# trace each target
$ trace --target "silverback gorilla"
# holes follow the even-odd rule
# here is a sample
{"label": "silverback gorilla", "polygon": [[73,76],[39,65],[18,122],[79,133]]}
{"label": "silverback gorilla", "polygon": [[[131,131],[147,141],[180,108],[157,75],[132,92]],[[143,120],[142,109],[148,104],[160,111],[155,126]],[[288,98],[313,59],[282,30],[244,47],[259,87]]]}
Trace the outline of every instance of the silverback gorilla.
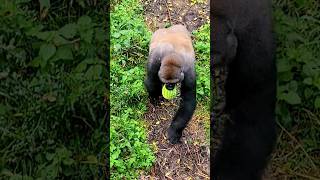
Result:
{"label": "silverback gorilla", "polygon": [[[210,5],[210,14],[212,23],[211,28],[211,64],[212,68],[216,68],[220,66],[225,66],[228,72],[225,87],[225,103],[224,112],[230,117],[225,124],[221,145],[214,156],[211,156],[211,168],[212,178],[216,180],[259,180],[261,179],[273,149],[276,139],[275,111],[276,95],[276,73],[274,44],[272,30],[271,0],[211,0]],[[216,121],[215,117],[210,118]]]}
{"label": "silverback gorilla", "polygon": [[145,81],[145,85],[149,95],[152,104],[156,104],[161,93],[163,83],[171,91],[177,83],[181,83],[181,96],[182,100],[174,118],[168,130],[169,141],[174,144],[182,142],[180,140],[182,132],[191,118],[196,106],[196,75],[194,66],[195,56],[192,44],[191,35],[185,27],[181,25],[174,25],[169,28],[159,29],[155,31],[150,42],[149,53],[149,57],[147,67],[147,77]]}

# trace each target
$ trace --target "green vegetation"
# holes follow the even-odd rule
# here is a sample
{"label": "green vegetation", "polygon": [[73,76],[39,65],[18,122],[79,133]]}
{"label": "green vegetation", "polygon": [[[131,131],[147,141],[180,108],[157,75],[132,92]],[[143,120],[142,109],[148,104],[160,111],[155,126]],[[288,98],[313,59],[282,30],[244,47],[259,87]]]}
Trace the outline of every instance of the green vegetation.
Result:
{"label": "green vegetation", "polygon": [[0,179],[92,179],[102,173],[99,169],[104,167],[104,154],[106,150],[106,134],[104,100],[106,89],[105,57],[106,53],[105,45],[106,39],[105,27],[106,1],[76,1],[72,3],[68,1],[60,0],[53,1],[47,0],[32,1],[28,0],[5,0],[0,3],[0,121]]}
{"label": "green vegetation", "polygon": [[[279,159],[274,160],[279,164],[281,170],[287,174],[295,174],[295,172],[303,174],[315,175],[320,176],[312,172],[319,172],[320,163],[319,154],[316,153],[320,146],[319,138],[320,134],[320,55],[320,12],[319,14],[320,5],[317,0],[297,0],[293,1],[285,0],[286,1],[274,0],[274,9],[275,29],[277,37],[277,56],[278,78],[278,106],[277,111],[280,131],[285,133],[288,138],[286,138],[280,133],[280,141],[278,145],[278,152],[288,154],[287,160]],[[292,150],[295,146],[300,147],[292,153]]]}
{"label": "green vegetation", "polygon": [[[315,110],[320,109],[320,63],[319,59],[320,39],[320,35],[319,20],[320,14],[317,10],[319,6],[316,1],[307,1],[311,3],[303,3],[299,4],[293,3],[276,3],[277,8],[275,10],[274,16],[276,20],[276,26],[275,26],[278,39],[277,65],[278,69],[279,81],[278,97],[281,106],[290,105],[296,110],[305,108],[311,110]],[[292,122],[290,117],[287,111],[281,111],[284,116],[284,121],[287,120],[286,124]]]}
{"label": "green vegetation", "polygon": [[115,5],[111,11],[111,57],[110,68],[111,72],[110,93],[111,108],[110,131],[110,157],[111,179],[121,179],[125,177],[131,179],[138,177],[138,170],[142,170],[150,168],[153,164],[155,158],[151,149],[146,140],[146,133],[143,125],[142,116],[146,109],[147,98],[143,82],[145,74],[145,67],[148,51],[148,44],[151,33],[147,30],[142,17],[142,7],[138,0],[127,0]]}
{"label": "green vegetation", "polygon": [[206,22],[208,23],[206,24],[201,27],[196,31],[193,32],[194,38],[194,47],[196,55],[196,63],[197,83],[197,101],[201,103],[199,104],[205,105],[208,109],[209,111],[210,97],[210,26],[210,22]]}

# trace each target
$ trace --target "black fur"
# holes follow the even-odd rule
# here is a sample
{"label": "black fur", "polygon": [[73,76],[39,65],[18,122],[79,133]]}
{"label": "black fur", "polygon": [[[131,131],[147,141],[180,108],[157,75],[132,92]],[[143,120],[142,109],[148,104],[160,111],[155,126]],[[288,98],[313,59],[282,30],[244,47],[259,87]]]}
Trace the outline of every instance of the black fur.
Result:
{"label": "black fur", "polygon": [[[182,100],[181,100],[179,108],[174,117],[168,130],[169,141],[174,144],[181,143],[180,139],[182,135],[182,132],[187,125],[193,114],[196,106],[196,75],[194,69],[190,68],[186,68],[184,71],[184,79],[181,83],[181,96]],[[160,68],[161,63],[158,63],[161,61],[154,61],[149,59],[147,67],[147,77],[145,81],[145,85],[149,95],[149,98],[152,104],[157,104],[158,100],[161,95],[162,83],[158,76],[158,72]],[[154,52],[148,58],[155,58],[162,59],[164,55]]]}
{"label": "black fur", "polygon": [[[274,44],[272,31],[271,0],[212,0],[210,16],[213,24],[211,27],[211,44],[212,60],[211,65],[226,65],[228,72],[225,88],[226,94],[226,101],[225,112],[230,116],[230,121],[225,123],[225,129],[221,144],[215,156],[211,156],[211,171],[213,179],[222,180],[260,180],[272,152],[276,139],[275,113],[276,93],[276,73]],[[216,117],[211,117],[215,120]]]}
{"label": "black fur", "polygon": [[150,101],[153,105],[157,105],[158,104],[159,96],[161,96],[162,90],[162,83],[159,78],[158,76],[158,72],[160,68],[161,64],[161,62],[159,61],[153,61],[149,59],[158,59],[162,58],[161,54],[157,53],[151,53],[151,56],[150,54],[148,62],[147,67],[147,77],[145,81],[145,86],[147,90],[149,97]]}

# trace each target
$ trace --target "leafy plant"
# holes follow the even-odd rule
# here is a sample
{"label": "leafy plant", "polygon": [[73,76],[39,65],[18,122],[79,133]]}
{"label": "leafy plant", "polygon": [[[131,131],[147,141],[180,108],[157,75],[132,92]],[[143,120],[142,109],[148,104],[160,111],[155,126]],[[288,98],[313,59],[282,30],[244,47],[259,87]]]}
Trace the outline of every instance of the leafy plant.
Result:
{"label": "leafy plant", "polygon": [[278,98],[279,102],[278,111],[280,118],[286,125],[291,125],[293,121],[288,113],[289,109],[293,109],[306,108],[312,110],[319,109],[318,100],[320,97],[320,68],[319,55],[318,51],[320,44],[318,40],[320,31],[315,20],[320,15],[316,13],[318,6],[313,7],[314,11],[310,10],[305,15],[303,14],[296,16],[289,16],[285,14],[283,9],[285,6],[289,7],[289,14],[293,13],[298,9],[307,10],[308,5],[315,1],[310,0],[310,1],[303,3],[293,3],[279,2],[275,3],[276,8],[274,14],[276,24],[275,29],[277,36],[278,49],[277,54],[278,81]]}
{"label": "leafy plant", "polygon": [[[320,65],[319,60],[320,56],[319,52],[320,46],[320,33],[319,22],[320,16],[319,12],[320,4],[315,0],[300,0],[290,1],[286,0],[282,1],[278,0],[274,0],[274,26],[276,34],[277,46],[278,91],[277,115],[280,132],[286,132],[285,135],[279,133],[279,139],[278,146],[274,160],[276,166],[280,168],[283,173],[286,173],[286,177],[292,179],[301,179],[302,176],[297,176],[297,174],[305,174],[309,177],[318,177],[320,164],[318,156],[316,152],[320,144],[318,138],[320,136],[319,125],[319,120],[320,116],[319,105],[320,88],[319,84],[320,80]],[[292,148],[298,145],[302,151],[292,151]],[[281,155],[286,154],[287,162],[282,159],[277,157]],[[295,173],[291,173],[294,168]]]}
{"label": "leafy plant", "polygon": [[[1,135],[0,142],[0,178],[47,179],[65,178],[72,179],[90,179],[98,176],[100,169],[105,163],[103,156],[106,144],[105,131],[105,113],[103,101],[106,90],[105,81],[107,74],[104,69],[106,63],[104,59],[105,55],[105,42],[106,38],[104,30],[105,25],[100,18],[104,13],[103,0],[94,6],[90,5],[80,9],[77,4],[70,4],[64,1],[56,1],[42,0],[38,2],[27,0],[6,0],[0,4],[0,80],[0,129]],[[98,161],[88,161],[88,157],[95,157]],[[68,5],[68,10],[64,9]]]}
{"label": "leafy plant", "polygon": [[193,32],[194,38],[194,47],[196,55],[196,62],[197,82],[197,98],[199,102],[207,102],[207,105],[209,105],[210,93],[210,23],[207,23],[201,27],[196,31]]}
{"label": "leafy plant", "polygon": [[155,158],[146,140],[145,128],[143,126],[141,119],[146,110],[146,104],[147,100],[143,82],[145,73],[145,63],[146,59],[150,33],[145,26],[142,15],[142,7],[139,1],[135,0],[127,0],[113,6],[111,13],[111,59],[110,63],[111,75],[110,89],[111,113],[110,124],[111,122],[110,133],[110,157],[111,179],[124,179],[122,178],[132,179],[138,177],[138,170],[148,170],[153,164]]}

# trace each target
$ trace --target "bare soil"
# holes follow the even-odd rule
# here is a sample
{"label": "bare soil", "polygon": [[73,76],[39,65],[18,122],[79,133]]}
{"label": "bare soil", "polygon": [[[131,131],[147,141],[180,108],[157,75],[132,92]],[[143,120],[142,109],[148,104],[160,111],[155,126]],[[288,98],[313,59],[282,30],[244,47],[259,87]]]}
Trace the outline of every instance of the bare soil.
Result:
{"label": "bare soil", "polygon": [[163,101],[160,106],[155,107],[149,103],[149,112],[145,114],[145,118],[149,127],[149,133],[148,142],[153,145],[156,153],[157,160],[149,175],[143,175],[139,178],[142,179],[209,179],[209,168],[210,170],[209,161],[209,143],[207,140],[205,129],[205,121],[209,120],[208,116],[206,117],[200,114],[195,114],[186,129],[184,130],[181,144],[170,144],[167,138],[167,130],[178,107],[178,100],[170,101]]}
{"label": "bare soil", "polygon": [[159,28],[164,28],[168,24],[181,24],[185,25],[190,32],[197,29],[205,23],[209,21],[209,0],[205,3],[199,3],[192,5],[190,1],[180,0],[143,0],[144,7],[145,13],[145,20],[149,28],[153,31]]}

